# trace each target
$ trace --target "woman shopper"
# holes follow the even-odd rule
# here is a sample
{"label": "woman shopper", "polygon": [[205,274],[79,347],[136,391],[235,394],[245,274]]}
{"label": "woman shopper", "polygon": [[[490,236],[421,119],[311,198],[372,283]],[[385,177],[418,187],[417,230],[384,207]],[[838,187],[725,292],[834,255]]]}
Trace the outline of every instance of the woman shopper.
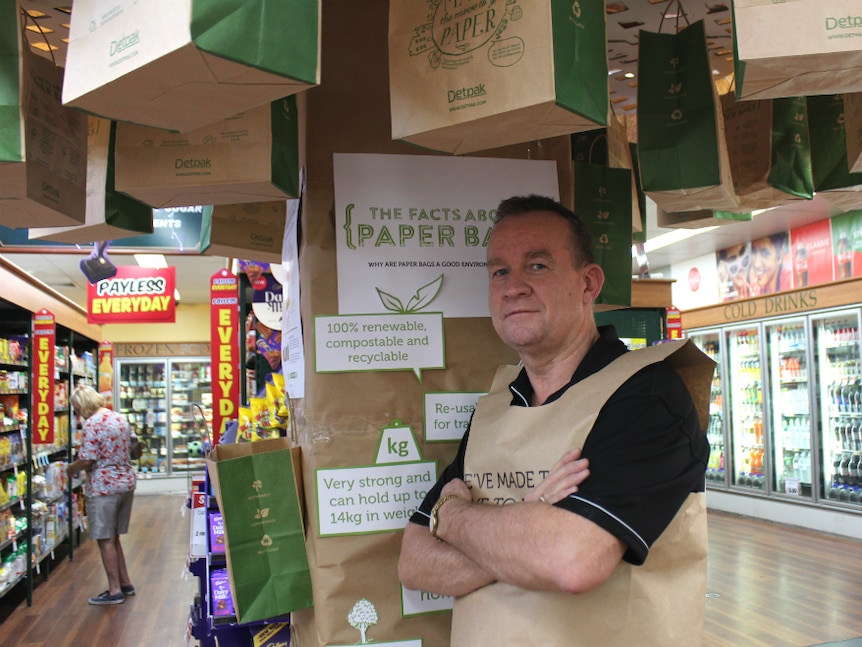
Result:
{"label": "woman shopper", "polygon": [[91,605],[122,604],[126,596],[134,595],[135,591],[129,576],[120,539],[128,530],[136,481],[136,476],[129,457],[131,436],[128,423],[120,414],[105,408],[105,398],[88,385],[76,388],[69,401],[76,415],[84,419],[82,442],[77,458],[66,470],[70,476],[84,470],[88,472],[88,480],[85,485],[86,505],[90,536],[98,542],[101,559],[108,579],[108,590],[88,600]]}

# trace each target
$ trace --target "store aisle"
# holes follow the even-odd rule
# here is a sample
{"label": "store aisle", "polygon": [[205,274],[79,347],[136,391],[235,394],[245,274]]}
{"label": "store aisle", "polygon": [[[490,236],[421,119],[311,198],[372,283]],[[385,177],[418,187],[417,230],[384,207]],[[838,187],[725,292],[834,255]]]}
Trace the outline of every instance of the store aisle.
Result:
{"label": "store aisle", "polygon": [[[862,542],[796,528],[715,512],[709,513],[710,545],[705,647],[805,647],[842,640],[841,647],[854,647],[862,643],[862,605],[858,604],[862,567]],[[185,647],[186,620],[196,589],[196,578],[183,576],[188,546],[189,517],[181,512],[186,497],[179,495],[138,495],[135,500],[132,527],[124,546],[137,593],[120,606],[94,607],[87,604],[87,598],[105,589],[105,580],[95,542],[89,541],[76,548],[74,561],[65,560],[34,591],[34,605],[28,608],[25,602],[0,624],[0,647]]]}
{"label": "store aisle", "polygon": [[184,580],[184,568],[188,552],[189,534],[189,514],[182,515],[185,495],[136,495],[129,535],[124,536],[123,545],[129,569],[137,594],[120,605],[101,607],[88,605],[87,599],[106,589],[106,580],[95,541],[87,541],[75,548],[73,561],[63,560],[52,571],[48,580],[39,582],[34,591],[32,607],[26,607],[26,600],[0,624],[0,647],[144,647],[181,647],[185,645],[186,624],[198,581],[189,574]]}

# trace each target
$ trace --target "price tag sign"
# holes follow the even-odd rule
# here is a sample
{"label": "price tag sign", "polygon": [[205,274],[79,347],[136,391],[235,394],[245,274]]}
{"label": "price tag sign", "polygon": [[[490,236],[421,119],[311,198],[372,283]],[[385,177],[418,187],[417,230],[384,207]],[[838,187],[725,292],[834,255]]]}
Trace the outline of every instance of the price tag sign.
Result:
{"label": "price tag sign", "polygon": [[785,493],[798,496],[800,492],[799,483],[799,479],[787,479],[785,482]]}

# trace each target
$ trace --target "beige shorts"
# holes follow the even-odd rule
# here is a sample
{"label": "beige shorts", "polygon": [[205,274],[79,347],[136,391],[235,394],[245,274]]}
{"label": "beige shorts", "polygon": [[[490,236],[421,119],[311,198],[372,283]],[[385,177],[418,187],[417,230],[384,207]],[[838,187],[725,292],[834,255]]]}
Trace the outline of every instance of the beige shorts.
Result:
{"label": "beige shorts", "polygon": [[87,516],[90,538],[95,539],[109,539],[128,532],[132,506],[134,491],[101,496],[88,497],[86,501],[87,505]]}

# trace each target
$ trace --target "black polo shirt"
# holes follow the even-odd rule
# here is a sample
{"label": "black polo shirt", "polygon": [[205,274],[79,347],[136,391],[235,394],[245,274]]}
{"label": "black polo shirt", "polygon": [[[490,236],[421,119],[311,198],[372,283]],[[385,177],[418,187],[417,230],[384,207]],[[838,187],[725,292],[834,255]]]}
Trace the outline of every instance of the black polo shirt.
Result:
{"label": "black polo shirt", "polygon": [[[709,455],[709,445],[704,433],[700,431],[697,414],[688,391],[676,372],[663,361],[642,369],[623,384],[608,400],[600,412],[582,450],[582,455],[590,460],[590,476],[579,487],[578,492],[555,504],[589,519],[621,540],[627,547],[624,559],[633,564],[643,564],[650,547],[671,521],[690,492],[704,490],[704,474]],[[569,383],[549,398],[547,402],[555,401],[568,389],[600,370],[627,351],[612,325],[599,328],[600,337],[581,362]],[[464,458],[469,435],[469,428],[462,441],[455,459],[446,469],[412,518],[412,522],[427,525],[428,515],[446,482],[464,476]],[[528,406],[534,392],[524,370],[509,387],[513,394],[512,406]],[[560,455],[568,448],[561,448]]]}

